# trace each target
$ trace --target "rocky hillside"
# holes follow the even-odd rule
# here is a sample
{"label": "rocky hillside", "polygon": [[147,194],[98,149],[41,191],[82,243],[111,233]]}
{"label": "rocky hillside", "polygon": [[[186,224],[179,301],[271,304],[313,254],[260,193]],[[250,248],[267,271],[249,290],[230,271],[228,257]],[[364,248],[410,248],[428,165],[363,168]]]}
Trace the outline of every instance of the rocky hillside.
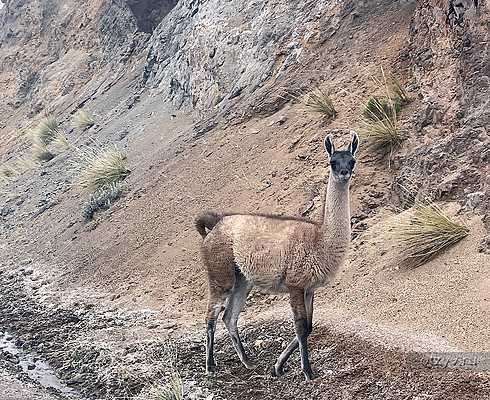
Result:
{"label": "rocky hillside", "polygon": [[[301,398],[299,373],[287,385],[246,374],[237,365],[231,348],[223,347],[225,375],[213,383],[202,380],[202,314],[206,300],[206,278],[198,256],[199,238],[193,227],[193,217],[204,209],[273,212],[317,218],[322,206],[327,170],[321,142],[326,133],[333,133],[339,145],[346,144],[349,128],[362,131],[364,106],[370,97],[383,95],[382,74],[396,77],[410,98],[396,119],[405,135],[402,144],[387,155],[368,148],[365,137],[352,188],[353,249],[349,263],[335,284],[318,295],[318,324],[323,333],[312,340],[321,361],[319,386],[312,386],[305,398],[338,398],[337,386],[350,398],[394,398],[430,394],[435,398],[489,398],[485,377],[431,372],[416,360],[418,378],[409,380],[411,360],[389,349],[384,356],[394,368],[392,376],[374,361],[377,345],[395,349],[488,351],[489,334],[482,321],[490,321],[490,216],[490,51],[490,4],[486,1],[398,1],[132,0],[7,0],[0,11],[0,280],[2,285],[0,329],[18,336],[24,348],[48,359],[64,381],[84,393],[102,398],[136,395],[161,374],[150,355],[162,356],[159,339],[171,337],[181,346],[180,373],[201,396],[255,398],[273,390],[285,399]],[[407,201],[403,186],[415,187],[415,196],[428,198],[469,227],[470,235],[447,252],[413,271],[397,265],[398,248],[387,228]],[[250,346],[268,362],[279,352],[284,335],[290,335],[286,298],[253,293],[244,319]],[[128,175],[110,205],[97,199],[98,192],[79,184],[84,151],[115,148],[126,156]],[[41,157],[32,131],[46,115],[56,117],[64,143],[47,142]],[[338,114],[326,119],[303,104],[303,96],[319,87],[328,92]],[[333,350],[340,365],[333,365],[326,349],[336,345],[326,337],[352,344],[355,351]],[[75,123],[81,109],[94,120],[83,127]],[[261,326],[274,317],[279,320],[261,334]],[[124,375],[129,364],[135,373]],[[329,375],[334,368],[346,373]],[[275,330],[282,336],[274,343]]]}

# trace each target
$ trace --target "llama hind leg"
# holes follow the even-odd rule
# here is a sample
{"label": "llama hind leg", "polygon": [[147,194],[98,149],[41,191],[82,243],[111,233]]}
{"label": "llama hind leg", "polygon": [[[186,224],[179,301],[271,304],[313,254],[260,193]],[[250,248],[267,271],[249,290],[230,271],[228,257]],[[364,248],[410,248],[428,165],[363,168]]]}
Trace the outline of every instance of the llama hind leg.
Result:
{"label": "llama hind leg", "polygon": [[247,296],[251,289],[251,286],[244,276],[240,272],[236,271],[235,278],[235,283],[227,303],[223,318],[223,320],[227,328],[234,347],[242,363],[249,369],[253,369],[257,366],[250,361],[245,351],[240,338],[237,325],[239,315],[242,310],[247,298]]}
{"label": "llama hind leg", "polygon": [[[273,376],[282,376],[284,373],[284,365],[289,358],[295,350],[299,347],[299,343],[297,337],[295,337],[282,352],[273,368],[272,373]],[[306,312],[307,324],[307,335],[310,335],[312,331],[313,321],[312,322],[313,314],[313,308],[314,292],[311,290],[305,290],[304,295],[305,308]]]}
{"label": "llama hind leg", "polygon": [[206,319],[206,373],[211,373],[215,371],[216,367],[214,356],[214,339],[216,327],[217,319],[221,311],[226,300],[226,295],[210,295],[208,303],[208,309]]}

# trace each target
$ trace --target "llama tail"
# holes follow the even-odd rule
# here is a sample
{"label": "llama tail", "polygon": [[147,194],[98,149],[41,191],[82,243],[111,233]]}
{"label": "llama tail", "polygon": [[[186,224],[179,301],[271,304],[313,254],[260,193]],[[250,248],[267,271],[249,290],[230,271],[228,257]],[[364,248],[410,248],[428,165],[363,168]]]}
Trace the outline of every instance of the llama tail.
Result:
{"label": "llama tail", "polygon": [[198,216],[195,220],[195,226],[197,230],[204,239],[208,233],[205,229],[212,230],[217,223],[222,219],[223,215],[213,212],[206,212]]}

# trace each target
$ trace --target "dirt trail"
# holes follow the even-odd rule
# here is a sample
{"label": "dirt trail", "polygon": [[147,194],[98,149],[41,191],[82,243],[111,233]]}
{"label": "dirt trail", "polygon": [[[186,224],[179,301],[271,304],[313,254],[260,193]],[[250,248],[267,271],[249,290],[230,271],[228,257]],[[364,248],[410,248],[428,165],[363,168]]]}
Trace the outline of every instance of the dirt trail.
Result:
{"label": "dirt trail", "polygon": [[[240,327],[247,349],[260,363],[255,371],[246,370],[240,363],[222,324],[219,325],[216,348],[219,371],[211,379],[204,374],[204,325],[192,323],[189,327],[170,325],[162,318],[166,314],[147,311],[126,312],[86,302],[63,307],[55,304],[46,306],[46,299],[54,294],[44,293],[44,301],[30,291],[22,270],[1,276],[3,288],[9,287],[0,294],[0,327],[9,329],[23,348],[45,359],[58,370],[62,380],[88,397],[103,398],[131,398],[149,383],[166,382],[169,372],[165,352],[170,342],[177,350],[177,368],[185,383],[188,398],[202,399],[212,394],[214,399],[253,398],[276,399],[377,399],[381,400],[406,398],[490,400],[490,370],[442,368],[434,365],[421,355],[412,351],[458,351],[455,347],[429,336],[415,337],[391,327],[381,327],[366,320],[351,319],[341,310],[322,311],[326,304],[318,303],[313,334],[310,341],[311,357],[317,379],[311,383],[305,383],[299,368],[299,358],[295,354],[288,363],[286,377],[272,378],[269,371],[275,359],[292,336],[292,324],[287,306],[279,304],[281,300],[276,298],[273,306],[267,304],[270,297],[255,293],[249,300]],[[1,362],[9,362],[2,353]],[[43,392],[32,392],[39,396]]]}

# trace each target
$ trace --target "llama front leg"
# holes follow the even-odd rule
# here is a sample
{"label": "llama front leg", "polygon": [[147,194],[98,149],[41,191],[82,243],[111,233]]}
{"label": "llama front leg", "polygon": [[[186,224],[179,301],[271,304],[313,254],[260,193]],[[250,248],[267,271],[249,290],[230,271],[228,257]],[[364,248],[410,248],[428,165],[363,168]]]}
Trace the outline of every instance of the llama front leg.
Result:
{"label": "llama front leg", "polygon": [[309,360],[307,344],[307,339],[309,331],[305,302],[305,292],[301,289],[290,289],[290,301],[293,313],[296,337],[300,351],[302,369],[306,379],[306,380],[314,379]]}
{"label": "llama front leg", "polygon": [[[296,336],[282,352],[273,368],[272,375],[275,376],[282,376],[284,373],[284,365],[289,358],[295,350],[299,347],[299,343]],[[305,305],[307,320],[307,334],[310,335],[312,331],[313,321],[313,308],[314,292],[311,290],[305,290],[304,295]]]}

